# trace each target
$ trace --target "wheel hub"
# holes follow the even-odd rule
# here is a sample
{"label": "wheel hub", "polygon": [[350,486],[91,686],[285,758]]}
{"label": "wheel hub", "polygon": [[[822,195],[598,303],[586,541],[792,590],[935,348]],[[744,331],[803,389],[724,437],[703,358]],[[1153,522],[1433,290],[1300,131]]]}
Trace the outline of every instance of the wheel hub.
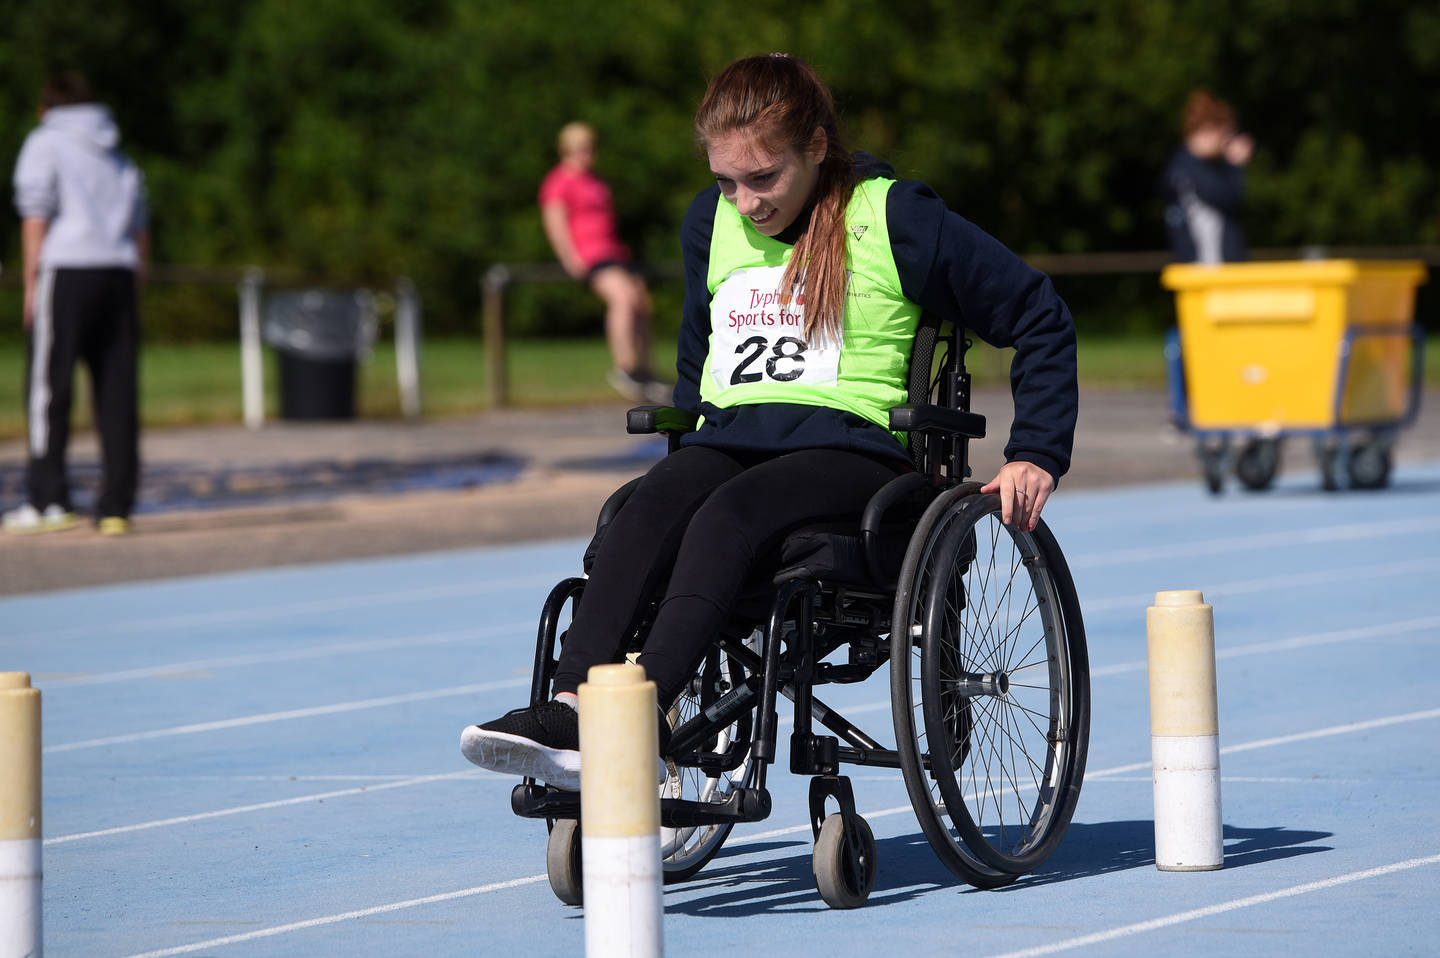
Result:
{"label": "wheel hub", "polygon": [[962,673],[956,681],[956,690],[960,695],[968,697],[987,696],[1003,696],[1007,694],[1010,686],[1008,674],[1004,672],[993,672],[989,673]]}

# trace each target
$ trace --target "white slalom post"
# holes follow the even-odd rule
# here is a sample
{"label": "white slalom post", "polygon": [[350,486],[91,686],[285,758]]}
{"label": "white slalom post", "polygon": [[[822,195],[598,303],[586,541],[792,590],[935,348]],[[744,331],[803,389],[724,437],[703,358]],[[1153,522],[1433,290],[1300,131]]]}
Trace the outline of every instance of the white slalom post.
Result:
{"label": "white slalom post", "polygon": [[42,953],[41,709],[41,691],[30,687],[29,675],[22,672],[0,672],[0,958],[39,958]]}
{"label": "white slalom post", "polygon": [[261,325],[261,295],[264,273],[260,268],[252,267],[246,270],[239,287],[240,307],[240,334],[242,377],[242,406],[245,425],[252,430],[262,427],[265,418],[264,371]]}
{"label": "white slalom post", "polygon": [[403,277],[397,283],[394,318],[395,352],[398,384],[402,414],[408,419],[418,418],[421,411],[420,373],[419,368],[420,334],[420,299],[414,284],[408,277]]}
{"label": "white slalom post", "polygon": [[1204,603],[1201,591],[1183,590],[1156,593],[1155,604],[1146,610],[1155,826],[1156,866],[1163,871],[1196,871],[1220,869],[1223,864],[1223,833],[1221,816],[1217,698],[1212,607]]}
{"label": "white slalom post", "polygon": [[578,691],[581,758],[581,830],[585,937],[587,958],[658,958],[663,955],[663,912],[657,776],[658,726],[655,685],[646,679],[643,667],[627,664],[593,666]]}

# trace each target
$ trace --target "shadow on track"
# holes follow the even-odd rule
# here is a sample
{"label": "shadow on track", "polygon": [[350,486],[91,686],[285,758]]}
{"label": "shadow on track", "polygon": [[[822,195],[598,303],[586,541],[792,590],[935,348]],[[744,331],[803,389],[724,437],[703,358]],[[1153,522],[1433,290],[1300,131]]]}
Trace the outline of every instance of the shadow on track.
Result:
{"label": "shadow on track", "polygon": [[[672,887],[666,911],[706,917],[748,916],[770,912],[817,912],[829,910],[820,899],[812,876],[809,842],[778,841],[772,843],[739,845],[723,851],[713,864],[690,882]],[[1155,865],[1152,820],[1099,823],[1072,823],[1061,846],[1039,871],[997,891],[1013,892],[1040,885],[1086,878]],[[878,876],[875,887],[865,907],[878,907],[949,889],[967,893],[982,892],[962,883],[939,862],[923,835],[917,833],[877,841]],[[1254,828],[1224,826],[1225,868],[1229,869],[1332,850],[1330,846],[1313,844],[1331,836],[1329,832],[1290,829],[1280,826]],[[741,861],[726,864],[727,858],[793,850],[799,852],[764,863]],[[673,900],[680,893],[688,900]]]}

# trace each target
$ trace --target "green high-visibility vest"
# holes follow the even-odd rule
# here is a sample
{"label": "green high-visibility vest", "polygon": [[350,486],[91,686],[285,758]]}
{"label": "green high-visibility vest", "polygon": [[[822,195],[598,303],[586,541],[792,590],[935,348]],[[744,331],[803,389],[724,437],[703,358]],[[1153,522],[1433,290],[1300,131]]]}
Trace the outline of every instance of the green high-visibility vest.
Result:
{"label": "green high-visibility vest", "polygon": [[718,407],[771,402],[824,406],[846,410],[888,429],[888,409],[906,401],[908,362],[921,309],[903,295],[886,222],[886,196],[894,180],[875,178],[857,184],[846,214],[846,254],[849,273],[840,342],[810,341],[803,332],[803,293],[798,303],[783,303],[778,286],[794,247],[763,235],[722,196],[717,203],[706,278],[712,302],[709,351],[700,384],[700,399]]}

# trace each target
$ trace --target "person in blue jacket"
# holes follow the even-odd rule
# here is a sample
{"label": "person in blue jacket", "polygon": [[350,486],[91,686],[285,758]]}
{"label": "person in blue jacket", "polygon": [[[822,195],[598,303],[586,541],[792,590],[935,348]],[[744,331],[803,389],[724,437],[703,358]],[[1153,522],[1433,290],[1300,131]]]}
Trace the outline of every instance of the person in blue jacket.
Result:
{"label": "person in blue jacket", "polygon": [[679,448],[652,468],[607,527],[558,661],[553,701],[464,729],[461,752],[477,766],[536,778],[563,789],[579,787],[577,689],[592,665],[615,661],[653,595],[663,595],[638,662],[656,684],[659,708],[667,711],[730,615],[749,570],[791,529],[818,521],[859,516],[873,493],[912,466],[901,441],[887,429],[889,407],[905,402],[907,359],[922,309],[948,317],[997,347],[1015,347],[1011,371],[1015,413],[1002,467],[983,489],[1001,496],[1003,521],[1031,530],[1070,461],[1077,406],[1074,323],[1049,280],[953,211],[925,184],[897,179],[891,166],[843,146],[829,90],[805,63],[779,54],[737,60],[714,78],[696,114],[695,132],[716,182],[694,199],[680,229],[686,288],[673,403],[703,417]]}
{"label": "person in blue jacket", "polygon": [[1165,220],[1172,253],[1175,261],[1211,264],[1249,259],[1240,219],[1244,201],[1244,169],[1254,152],[1253,138],[1237,131],[1235,114],[1230,105],[1203,90],[1195,90],[1188,98],[1183,118],[1183,141],[1174,151],[1161,178],[1160,192],[1165,204]]}

